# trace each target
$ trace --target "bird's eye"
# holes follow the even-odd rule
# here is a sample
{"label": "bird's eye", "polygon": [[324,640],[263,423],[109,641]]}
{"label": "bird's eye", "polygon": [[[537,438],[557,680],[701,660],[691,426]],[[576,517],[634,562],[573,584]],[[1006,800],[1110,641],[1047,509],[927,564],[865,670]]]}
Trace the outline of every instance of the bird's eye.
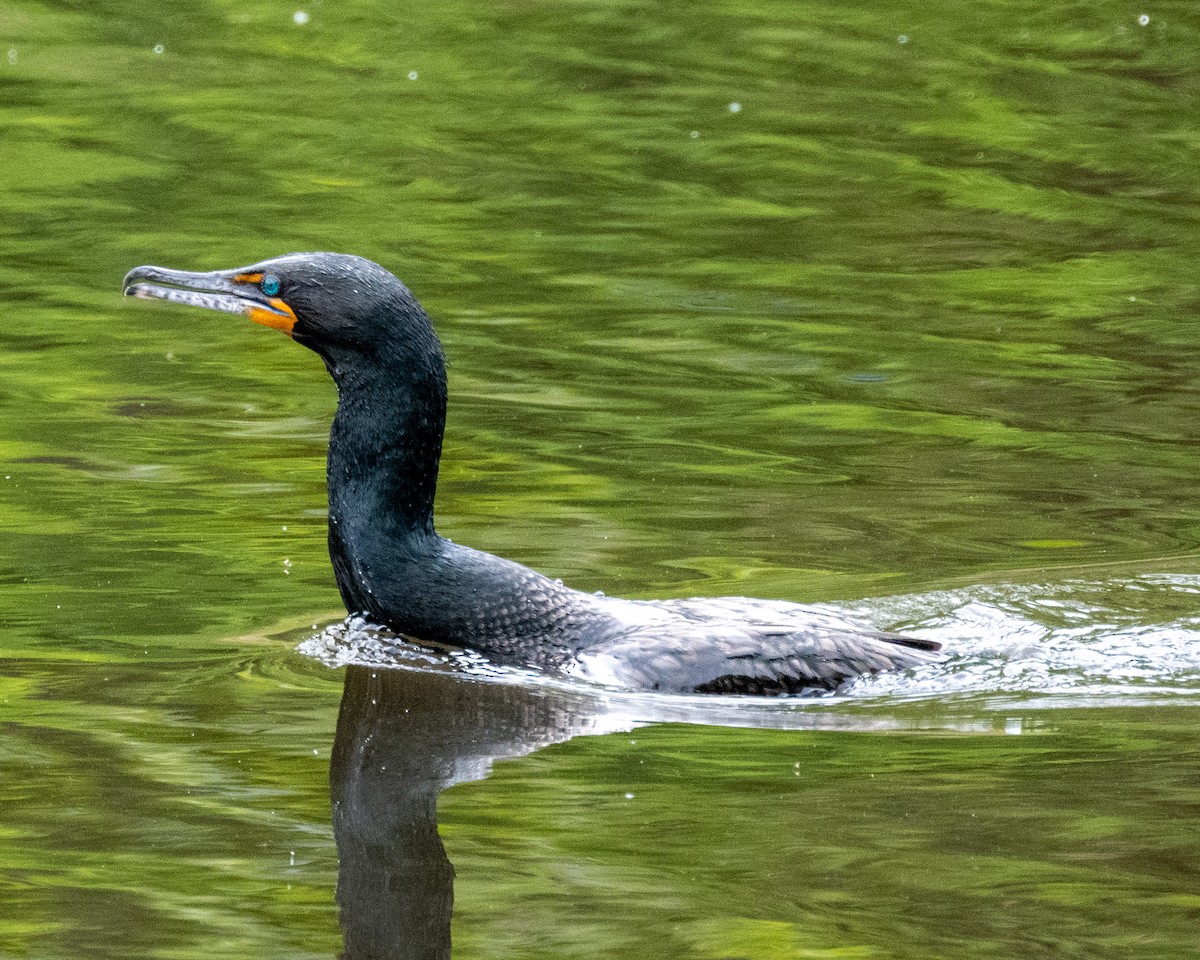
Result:
{"label": "bird's eye", "polygon": [[260,286],[264,294],[268,296],[274,296],[279,293],[281,287],[281,283],[278,277],[267,273],[261,280]]}

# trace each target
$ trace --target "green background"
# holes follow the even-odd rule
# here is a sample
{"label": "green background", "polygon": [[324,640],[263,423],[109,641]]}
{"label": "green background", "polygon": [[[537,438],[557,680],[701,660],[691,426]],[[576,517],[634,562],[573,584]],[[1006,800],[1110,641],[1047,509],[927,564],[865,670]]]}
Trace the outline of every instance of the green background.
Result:
{"label": "green background", "polygon": [[[276,334],[221,315],[121,302],[120,277],[138,263],[213,270],[295,250],[334,249],[372,257],[403,277],[434,317],[449,357],[451,404],[439,499],[440,532],[593,590],[638,597],[736,594],[839,603],[872,620],[947,640],[955,657],[918,677],[880,678],[844,698],[778,708],[776,732],[681,724],[563,743],[451,790],[441,800],[442,835],[457,872],[456,957],[1188,957],[1198,931],[1196,727],[1200,490],[1196,467],[1200,208],[1200,19],[1191,3],[527,2],[5,2],[0,21],[0,957],[330,957],[340,949],[328,769],[343,674],[293,648],[341,612],[324,546],[324,445],[335,393],[317,358]],[[657,719],[661,707],[636,701],[631,719]]]}

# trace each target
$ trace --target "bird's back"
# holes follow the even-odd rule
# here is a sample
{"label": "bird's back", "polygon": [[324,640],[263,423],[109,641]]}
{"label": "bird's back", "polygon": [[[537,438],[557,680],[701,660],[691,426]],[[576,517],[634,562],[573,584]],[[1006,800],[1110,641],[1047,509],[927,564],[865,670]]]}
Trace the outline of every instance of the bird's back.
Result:
{"label": "bird's back", "polygon": [[876,630],[820,608],[793,603],[732,597],[654,602],[611,601],[616,614],[626,622],[618,632],[580,650],[568,670],[579,677],[614,686],[681,692],[755,694],[778,694],[833,690],[855,677],[889,670],[911,668],[932,662],[939,644]]}

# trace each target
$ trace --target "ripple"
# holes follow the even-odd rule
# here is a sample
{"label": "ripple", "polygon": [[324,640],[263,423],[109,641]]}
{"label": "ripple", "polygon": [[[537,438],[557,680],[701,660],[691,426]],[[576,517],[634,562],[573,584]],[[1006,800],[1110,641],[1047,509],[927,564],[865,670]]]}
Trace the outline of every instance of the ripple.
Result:
{"label": "ripple", "polygon": [[354,665],[444,673],[457,673],[480,680],[500,680],[506,682],[540,682],[548,678],[542,672],[532,669],[515,668],[494,663],[485,656],[470,650],[446,650],[422,645],[383,626],[373,624],[356,614],[331,625],[297,645],[297,651],[335,668]]}
{"label": "ripple", "polygon": [[1081,694],[1093,702],[1128,702],[1128,697],[1200,696],[1200,617],[1194,611],[1200,576],[1156,574],[1102,582],[1071,580],[1051,584],[978,586],[960,590],[888,598],[847,608],[843,611],[943,644],[949,657],[940,663],[905,673],[863,678],[850,689],[855,694],[937,697],[953,694]]}

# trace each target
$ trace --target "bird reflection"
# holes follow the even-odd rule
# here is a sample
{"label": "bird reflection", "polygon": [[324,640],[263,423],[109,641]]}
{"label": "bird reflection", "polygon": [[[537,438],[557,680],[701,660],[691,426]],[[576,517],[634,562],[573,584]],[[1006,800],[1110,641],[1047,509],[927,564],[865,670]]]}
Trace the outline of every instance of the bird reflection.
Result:
{"label": "bird reflection", "polygon": [[[831,712],[839,698],[793,699],[686,697],[615,693],[581,687],[556,687],[515,676],[507,682],[477,679],[441,664],[444,670],[348,666],[331,761],[331,792],[334,832],[339,858],[337,898],[346,960],[430,960],[449,957],[454,872],[437,831],[437,796],[450,785],[486,778],[495,759],[518,757],[583,734],[607,733],[663,721],[784,729],[889,729],[897,725],[893,717]],[[414,656],[410,662],[430,664],[435,661]]]}
{"label": "bird reflection", "polygon": [[598,700],[533,686],[475,681],[451,674],[348,667],[330,766],[334,833],[339,857],[338,902],[346,959],[449,958],[454,871],[437,832],[437,793],[453,784],[485,777],[494,759],[520,756],[579,734],[619,728],[603,722],[605,711]]}

